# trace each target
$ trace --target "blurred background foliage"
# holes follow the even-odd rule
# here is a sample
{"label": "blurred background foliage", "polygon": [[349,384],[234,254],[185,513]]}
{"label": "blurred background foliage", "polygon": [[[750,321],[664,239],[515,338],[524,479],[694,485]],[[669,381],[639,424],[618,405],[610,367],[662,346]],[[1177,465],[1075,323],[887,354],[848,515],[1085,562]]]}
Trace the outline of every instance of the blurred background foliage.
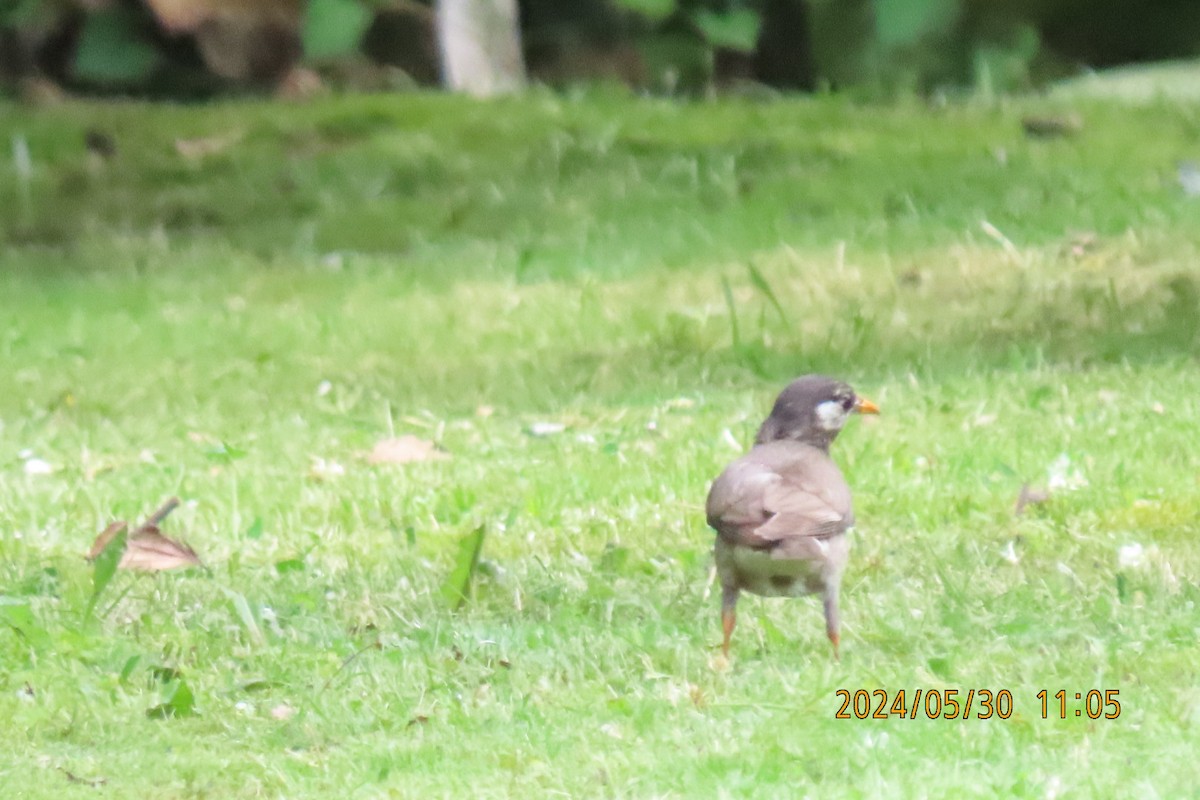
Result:
{"label": "blurred background foliage", "polygon": [[[692,93],[740,87],[811,91],[828,89],[876,94],[1021,90],[1087,70],[1126,63],[1190,57],[1200,53],[1200,3],[1190,0],[701,0],[520,0],[521,38],[527,69],[533,80],[556,86],[602,81],[660,93]],[[0,88],[33,96],[63,91],[186,98],[241,91],[310,92],[326,86],[372,89],[438,85],[440,72],[434,1],[407,0],[0,0]]]}

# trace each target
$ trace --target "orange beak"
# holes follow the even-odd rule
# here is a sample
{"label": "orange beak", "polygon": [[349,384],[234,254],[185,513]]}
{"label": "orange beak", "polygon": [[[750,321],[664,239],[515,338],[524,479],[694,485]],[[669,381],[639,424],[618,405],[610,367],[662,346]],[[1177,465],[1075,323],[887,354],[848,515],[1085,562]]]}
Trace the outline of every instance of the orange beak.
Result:
{"label": "orange beak", "polygon": [[880,414],[880,408],[873,402],[865,398],[858,397],[854,409],[855,413],[866,414]]}

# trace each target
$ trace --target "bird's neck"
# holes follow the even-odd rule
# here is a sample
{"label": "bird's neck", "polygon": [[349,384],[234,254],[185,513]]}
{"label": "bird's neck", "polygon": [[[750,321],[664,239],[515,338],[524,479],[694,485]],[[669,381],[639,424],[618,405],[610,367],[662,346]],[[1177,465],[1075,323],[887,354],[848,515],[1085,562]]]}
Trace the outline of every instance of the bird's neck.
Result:
{"label": "bird's neck", "polygon": [[831,443],[836,438],[837,432],[833,432],[816,429],[807,429],[791,436],[781,435],[776,431],[764,425],[756,437],[755,444],[760,445],[775,441],[792,441],[811,446],[827,454],[829,453]]}

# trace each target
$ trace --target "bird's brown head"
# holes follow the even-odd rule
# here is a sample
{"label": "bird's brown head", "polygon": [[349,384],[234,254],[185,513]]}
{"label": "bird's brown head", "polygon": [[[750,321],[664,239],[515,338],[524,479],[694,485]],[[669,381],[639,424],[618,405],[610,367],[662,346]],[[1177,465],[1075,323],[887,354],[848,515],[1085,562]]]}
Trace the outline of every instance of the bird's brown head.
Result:
{"label": "bird's brown head", "polygon": [[872,402],[858,396],[850,386],[843,382],[819,375],[806,375],[795,380],[785,388],[777,398],[771,413],[761,426],[756,439],[756,444],[782,440],[799,441],[826,451],[852,413],[879,414],[879,408]]}

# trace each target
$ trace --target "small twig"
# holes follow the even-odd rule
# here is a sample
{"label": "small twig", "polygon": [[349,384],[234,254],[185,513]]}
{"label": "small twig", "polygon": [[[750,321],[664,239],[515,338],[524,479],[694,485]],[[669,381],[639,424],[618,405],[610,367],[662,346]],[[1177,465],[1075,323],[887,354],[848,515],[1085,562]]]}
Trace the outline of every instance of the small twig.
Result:
{"label": "small twig", "polygon": [[69,782],[96,788],[103,786],[107,784],[107,779],[102,777],[100,778],[86,778],[78,776],[66,769],[60,767],[59,769],[65,776]]}
{"label": "small twig", "polygon": [[344,659],[341,665],[337,671],[327,679],[318,692],[318,695],[322,694],[330,685],[334,679],[338,677],[341,673],[363,654],[369,650],[376,649],[382,649],[382,645],[380,641],[376,640],[353,653]]}
{"label": "small twig", "polygon": [[178,497],[172,497],[165,502],[139,527],[139,531],[149,528],[156,528],[182,503]]}

